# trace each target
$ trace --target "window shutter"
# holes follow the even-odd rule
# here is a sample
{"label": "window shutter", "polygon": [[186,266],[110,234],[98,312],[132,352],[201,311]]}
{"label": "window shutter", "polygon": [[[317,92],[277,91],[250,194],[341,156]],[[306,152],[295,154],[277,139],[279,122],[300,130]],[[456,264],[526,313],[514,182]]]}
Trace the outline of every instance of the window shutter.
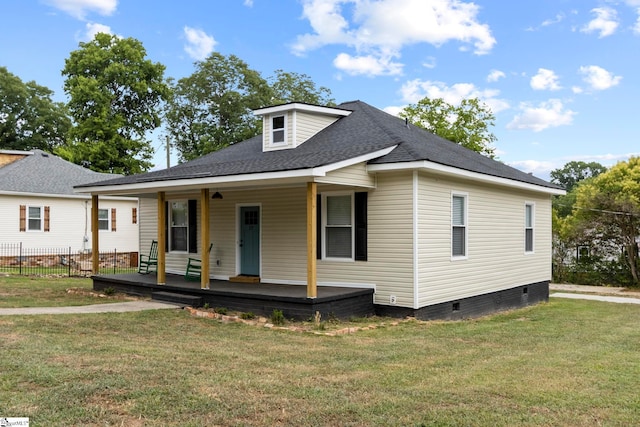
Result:
{"label": "window shutter", "polygon": [[169,237],[168,239],[169,233],[168,231],[169,227],[169,202],[165,202],[165,227],[164,231],[165,245],[165,252],[169,252]]}
{"label": "window shutter", "polygon": [[316,252],[317,250],[316,259],[322,259],[322,214],[321,216],[322,210],[322,198],[321,194],[317,194],[316,209]]}
{"label": "window shutter", "polygon": [[44,232],[49,232],[50,230],[50,208],[49,206],[45,206],[44,209]]}
{"label": "window shutter", "polygon": [[132,224],[137,224],[137,208],[133,207],[135,208],[132,208]]}
{"label": "window shutter", "polygon": [[19,231],[21,232],[25,232],[26,230],[26,205],[20,205],[19,210]]}
{"label": "window shutter", "polygon": [[197,253],[197,200],[188,200],[188,219],[189,247],[188,249],[189,253]]}
{"label": "window shutter", "polygon": [[112,208],[111,211],[111,231],[114,232],[116,231],[116,208]]}
{"label": "window shutter", "polygon": [[368,192],[356,192],[355,197],[355,260],[360,261],[367,261],[367,202]]}

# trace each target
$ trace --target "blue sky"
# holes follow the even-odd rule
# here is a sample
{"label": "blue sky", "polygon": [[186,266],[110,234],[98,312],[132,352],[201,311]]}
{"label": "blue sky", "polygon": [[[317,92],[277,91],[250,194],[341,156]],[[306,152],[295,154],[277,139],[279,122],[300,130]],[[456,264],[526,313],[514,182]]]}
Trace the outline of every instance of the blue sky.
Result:
{"label": "blue sky", "polygon": [[[572,160],[597,161],[608,166],[639,153],[637,103],[640,98],[640,0],[481,0],[473,1],[445,0],[191,0],[183,1],[113,0],[2,0],[0,38],[0,64],[25,81],[33,80],[55,91],[55,100],[65,101],[61,71],[71,51],[100,31],[141,40],[150,59],[166,65],[166,75],[178,79],[194,72],[193,62],[205,58],[211,51],[236,55],[267,78],[277,69],[310,75],[317,85],[329,87],[337,103],[358,99],[392,113],[426,96],[443,98],[454,105],[464,98],[477,97],[489,105],[497,117],[493,132],[498,138],[496,145],[499,160],[548,180],[549,172]],[[159,168],[167,162],[159,142],[153,141]]]}

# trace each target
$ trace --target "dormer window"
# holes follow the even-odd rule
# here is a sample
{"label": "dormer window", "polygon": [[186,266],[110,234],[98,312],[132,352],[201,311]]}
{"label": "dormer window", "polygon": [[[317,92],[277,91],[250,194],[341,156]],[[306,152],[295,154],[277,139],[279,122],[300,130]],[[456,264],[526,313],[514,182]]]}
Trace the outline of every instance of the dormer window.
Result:
{"label": "dormer window", "polygon": [[285,115],[279,116],[272,116],[272,144],[283,144],[286,142],[285,129],[286,124]]}

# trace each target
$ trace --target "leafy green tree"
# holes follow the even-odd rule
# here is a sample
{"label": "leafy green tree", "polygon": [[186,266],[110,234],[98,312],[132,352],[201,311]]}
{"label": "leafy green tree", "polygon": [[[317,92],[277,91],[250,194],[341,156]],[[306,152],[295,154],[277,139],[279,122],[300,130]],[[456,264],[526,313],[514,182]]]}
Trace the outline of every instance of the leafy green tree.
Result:
{"label": "leafy green tree", "polygon": [[640,235],[640,157],[632,157],[626,162],[620,162],[605,172],[577,187],[577,192],[575,217],[582,222],[582,230],[592,238],[604,242],[609,242],[613,247],[624,248],[624,257],[635,285],[639,283],[638,266],[638,246],[635,239]]}
{"label": "leafy green tree", "polygon": [[72,52],[66,61],[62,74],[66,77],[64,88],[70,99],[68,106],[76,125],[71,132],[70,143],[56,152],[62,157],[96,171],[113,173],[132,174],[146,171],[153,166],[150,160],[153,154],[153,149],[147,137],[149,132],[159,127],[161,120],[160,114],[162,103],[170,95],[170,89],[163,77],[165,67],[146,58],[146,51],[140,41],[132,38],[123,38],[99,32],[92,41],[79,44],[80,48]]}
{"label": "leafy green tree", "polygon": [[487,105],[480,102],[477,98],[463,99],[459,106],[454,106],[448,103],[441,98],[431,99],[426,97],[416,103],[407,106],[400,112],[400,117],[408,119],[412,123],[448,140],[491,158],[495,158],[495,148],[491,145],[498,139],[488,129],[495,124],[495,117]]}
{"label": "leafy green tree", "polygon": [[581,183],[586,182],[606,171],[606,167],[597,162],[592,162],[588,163],[580,161],[570,161],[561,168],[553,170],[550,174],[552,182],[565,188],[567,192],[566,195],[559,196],[555,196],[553,200],[553,207],[557,212],[560,217],[566,217],[572,214],[573,208],[576,201],[577,188]]}
{"label": "leafy green tree", "polygon": [[291,72],[286,72],[280,69],[275,71],[275,75],[268,79],[273,92],[271,104],[275,105],[292,102],[299,102],[327,106],[335,106],[335,101],[331,96],[331,90],[323,86],[318,87],[308,75]]}
{"label": "leafy green tree", "polygon": [[191,76],[179,79],[173,88],[173,96],[167,106],[165,115],[166,121],[166,131],[182,161],[193,159],[257,135],[261,130],[261,123],[254,116],[251,110],[269,105],[272,97],[272,92],[266,80],[256,71],[252,69],[243,61],[234,55],[227,56],[214,52],[204,60],[195,63],[196,70]]}
{"label": "leafy green tree", "polygon": [[0,67],[0,148],[4,149],[21,150],[39,149],[50,152],[65,142],[66,136],[71,126],[71,121],[68,116],[64,104],[52,101],[53,91],[32,81],[25,83],[18,77],[10,72],[4,67]]}
{"label": "leafy green tree", "polygon": [[572,161],[565,164],[562,168],[551,171],[551,182],[560,185],[565,188],[567,192],[572,191],[577,184],[586,179],[595,177],[606,171],[608,168],[597,162],[591,162],[587,163],[582,161]]}

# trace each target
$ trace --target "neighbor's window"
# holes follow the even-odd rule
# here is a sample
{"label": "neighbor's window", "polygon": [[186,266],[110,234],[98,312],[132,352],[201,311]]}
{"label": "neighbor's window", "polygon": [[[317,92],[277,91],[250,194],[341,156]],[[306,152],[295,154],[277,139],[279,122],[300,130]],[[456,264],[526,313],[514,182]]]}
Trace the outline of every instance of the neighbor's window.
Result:
{"label": "neighbor's window", "polygon": [[109,209],[98,209],[98,229],[100,230],[104,230],[108,231],[109,229]]}
{"label": "neighbor's window", "polygon": [[352,194],[344,195],[330,195],[326,196],[324,205],[326,214],[322,216],[325,220],[324,234],[325,243],[324,245],[326,258],[338,258],[353,259],[353,201]]}
{"label": "neighbor's window", "polygon": [[285,115],[272,117],[272,144],[285,143],[285,116]]}
{"label": "neighbor's window", "polygon": [[467,198],[465,195],[455,194],[452,197],[452,216],[451,220],[452,226],[452,257],[465,257],[467,254],[467,232],[466,228],[467,224],[467,217],[466,213],[467,209]]}
{"label": "neighbor's window", "polygon": [[28,210],[28,231],[42,231],[43,229],[42,207],[29,206],[27,212]]}
{"label": "neighbor's window", "polygon": [[528,202],[525,206],[525,252],[534,252],[534,205]]}
{"label": "neighbor's window", "polygon": [[188,247],[188,203],[185,201],[174,201],[169,204],[170,225],[169,244],[170,251],[187,251]]}

